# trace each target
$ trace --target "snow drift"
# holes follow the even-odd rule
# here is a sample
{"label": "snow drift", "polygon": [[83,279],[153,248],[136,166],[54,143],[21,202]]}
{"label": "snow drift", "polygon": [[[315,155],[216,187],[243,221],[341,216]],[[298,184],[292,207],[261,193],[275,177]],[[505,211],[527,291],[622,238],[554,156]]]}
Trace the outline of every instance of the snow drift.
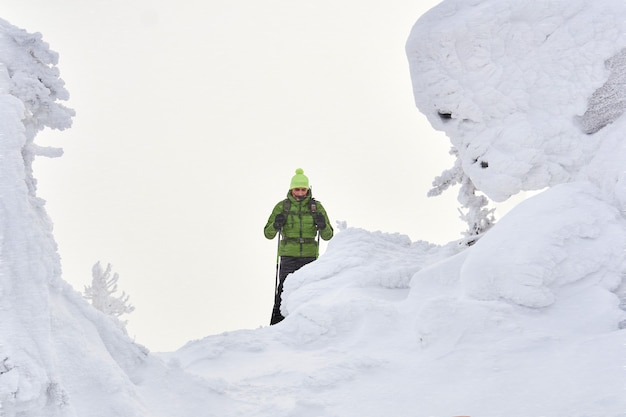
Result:
{"label": "snow drift", "polygon": [[286,280],[283,307],[286,320],[276,326],[230,332],[191,342],[178,351],[156,355],[133,343],[113,319],[93,309],[63,281],[51,224],[38,197],[30,165],[36,153],[53,157],[61,152],[36,146],[33,138],[41,127],[68,128],[74,112],[56,103],[68,97],[55,66],[56,56],[41,39],[0,21],[0,239],[0,416],[299,416],[527,416],[626,417],[625,331],[619,328],[626,318],[624,270],[626,183],[624,172],[625,87],[626,7],[622,0],[586,1],[446,0],[417,21],[406,44],[416,104],[435,128],[447,132],[464,174],[489,197],[500,202],[522,190],[545,190],[517,206],[470,248],[454,242],[441,246],[409,240],[406,236],[342,227],[320,260],[306,266]]}

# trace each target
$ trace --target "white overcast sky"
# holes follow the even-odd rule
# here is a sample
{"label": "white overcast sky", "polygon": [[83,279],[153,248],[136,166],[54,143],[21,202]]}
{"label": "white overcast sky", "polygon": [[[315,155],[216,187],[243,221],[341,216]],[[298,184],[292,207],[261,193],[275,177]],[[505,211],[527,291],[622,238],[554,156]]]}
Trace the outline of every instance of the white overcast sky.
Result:
{"label": "white overcast sky", "polygon": [[36,161],[35,173],[53,223],[66,280],[81,292],[91,281],[91,266],[97,261],[111,264],[136,311],[127,316],[129,333],[153,351],[174,350],[190,340],[225,331],[268,325],[272,304],[276,258],[276,242],[266,240],[261,231],[273,206],[285,196],[293,171],[301,166],[309,177],[315,196],[325,205],[332,222],[342,220],[352,227],[409,235],[411,239],[443,243],[459,238],[464,226],[458,218],[455,189],[438,198],[425,198],[433,178],[452,165],[447,137],[434,131],[414,106],[404,44],[411,28],[420,15],[439,2],[434,0],[320,0],[312,1],[276,0],[167,0],[3,0],[3,19],[30,32],[39,32],[60,56],[59,69],[71,96],[67,105],[77,111],[72,130],[39,133],[39,145],[65,148],[63,158]]}

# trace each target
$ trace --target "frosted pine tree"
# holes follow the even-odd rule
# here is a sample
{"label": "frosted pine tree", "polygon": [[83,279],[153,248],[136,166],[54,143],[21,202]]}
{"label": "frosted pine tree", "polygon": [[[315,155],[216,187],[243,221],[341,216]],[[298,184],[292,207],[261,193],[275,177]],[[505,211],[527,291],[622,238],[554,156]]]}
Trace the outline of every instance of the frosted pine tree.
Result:
{"label": "frosted pine tree", "polygon": [[429,197],[438,196],[446,190],[454,185],[461,184],[457,199],[467,211],[460,210],[460,218],[468,225],[468,229],[463,233],[464,237],[463,242],[465,245],[470,246],[483,234],[492,227],[495,222],[495,218],[493,214],[495,209],[489,209],[485,207],[489,204],[489,200],[484,195],[477,195],[477,189],[471,180],[465,173],[462,168],[461,160],[458,156],[458,151],[453,147],[450,152],[450,154],[457,157],[452,168],[445,171],[433,181],[433,187],[428,194]]}
{"label": "frosted pine tree", "polygon": [[9,94],[19,99],[24,107],[24,114],[22,119],[26,141],[22,149],[22,153],[27,175],[26,182],[30,191],[34,194],[36,186],[36,182],[33,176],[32,164],[36,156],[55,157],[61,156],[63,152],[60,148],[38,146],[35,142],[35,135],[46,127],[61,130],[70,128],[75,111],[58,102],[69,100],[69,93],[66,89],[57,66],[59,58],[58,53],[50,49],[48,44],[43,41],[41,33],[31,33],[13,26],[0,18],[0,31],[6,34],[4,41],[10,48],[1,50],[4,55],[0,67],[0,71],[6,71],[10,76],[9,82],[0,82],[0,90],[8,90]]}
{"label": "frosted pine tree", "polygon": [[125,327],[126,321],[119,320],[119,317],[124,314],[128,314],[134,311],[134,307],[128,303],[129,297],[124,292],[119,296],[113,296],[117,291],[117,282],[119,278],[119,274],[115,273],[111,275],[112,264],[108,264],[104,271],[99,261],[92,267],[92,285],[85,287],[85,298],[91,300],[93,307],[100,311],[117,319]]}
{"label": "frosted pine tree", "polygon": [[459,190],[458,201],[468,210],[465,213],[460,210],[461,214],[460,218],[467,223],[468,229],[464,233],[464,244],[470,246],[476,242],[482,235],[492,227],[495,222],[495,218],[493,214],[495,209],[488,209],[487,207],[489,200],[483,195],[477,195],[476,192],[478,191],[470,179],[465,176],[462,181],[460,192]]}

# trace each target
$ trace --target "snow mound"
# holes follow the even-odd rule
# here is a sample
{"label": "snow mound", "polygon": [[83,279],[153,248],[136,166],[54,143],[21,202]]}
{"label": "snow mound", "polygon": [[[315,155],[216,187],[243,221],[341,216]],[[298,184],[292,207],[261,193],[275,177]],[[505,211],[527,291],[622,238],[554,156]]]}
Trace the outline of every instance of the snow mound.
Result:
{"label": "snow mound", "polygon": [[[493,300],[503,299],[526,307],[547,307],[555,302],[556,294],[564,287],[576,285],[599,285],[609,290],[616,290],[621,281],[620,274],[624,270],[623,259],[626,237],[624,233],[624,221],[619,211],[599,198],[596,189],[587,183],[575,183],[555,187],[521,204],[499,223],[493,233],[489,233],[470,251],[461,271],[461,278],[466,294],[478,299]],[[511,235],[519,238],[512,240]]]}
{"label": "snow mound", "polygon": [[503,299],[480,299],[469,296],[462,282],[462,269],[470,256],[480,256],[479,244],[463,252],[457,243],[441,246],[409,241],[403,236],[348,228],[338,233],[322,258],[293,274],[289,293],[284,297],[291,313],[278,326],[224,333],[189,343],[178,351],[161,356],[202,379],[222,388],[222,395],[238,402],[236,408],[221,408],[221,415],[290,416],[425,416],[478,415],[485,416],[572,415],[577,416],[594,415],[617,416],[626,404],[622,391],[624,379],[622,367],[624,333],[617,330],[617,322],[626,316],[618,307],[615,295],[593,278],[573,286],[552,286],[557,300],[548,307],[528,307]]}

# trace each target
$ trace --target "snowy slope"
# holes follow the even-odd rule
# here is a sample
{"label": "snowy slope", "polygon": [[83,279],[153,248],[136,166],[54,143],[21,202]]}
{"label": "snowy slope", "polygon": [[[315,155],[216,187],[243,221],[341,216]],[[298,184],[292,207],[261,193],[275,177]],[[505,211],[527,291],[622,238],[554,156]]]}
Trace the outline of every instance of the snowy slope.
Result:
{"label": "snowy slope", "polygon": [[0,275],[0,416],[169,416],[173,417],[232,416],[352,417],[405,416],[626,417],[626,331],[619,328],[626,318],[626,284],[624,278],[626,180],[624,176],[624,51],[626,47],[626,7],[621,0],[585,1],[448,0],[418,20],[408,40],[407,49],[416,103],[435,128],[445,131],[457,151],[465,174],[492,199],[503,200],[521,190],[547,189],[516,207],[470,248],[455,242],[442,246],[410,241],[406,236],[341,227],[321,258],[292,275],[286,283],[283,303],[286,319],[277,326],[231,332],[191,342],[176,352],[153,354],[132,342],[114,320],[93,309],[61,279],[61,264],[42,201],[38,199],[30,165],[35,155],[56,156],[59,152],[34,145],[35,132],[44,127],[68,128],[73,113],[56,102],[67,96],[55,68],[56,56],[41,39],[0,21]]}

